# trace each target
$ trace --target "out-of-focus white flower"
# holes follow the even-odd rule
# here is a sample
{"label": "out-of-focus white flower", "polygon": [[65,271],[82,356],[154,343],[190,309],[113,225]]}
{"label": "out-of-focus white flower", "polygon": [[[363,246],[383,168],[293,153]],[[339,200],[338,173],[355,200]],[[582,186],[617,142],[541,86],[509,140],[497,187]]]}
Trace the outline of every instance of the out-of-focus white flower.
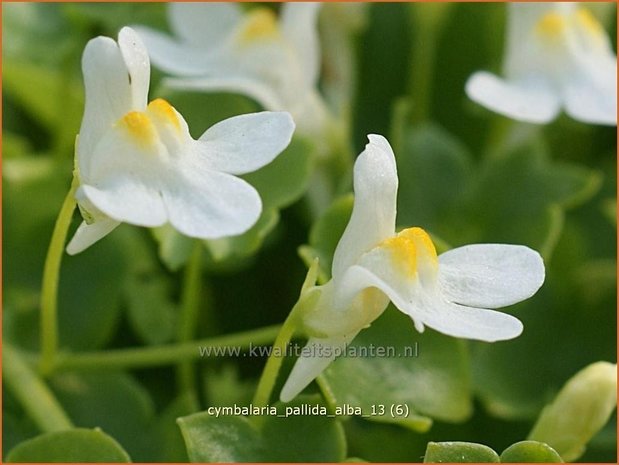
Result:
{"label": "out-of-focus white flower", "polygon": [[317,89],[320,66],[320,51],[316,23],[320,3],[295,2],[283,4],[279,19],[270,8],[258,7],[246,12],[236,3],[170,3],[169,8],[169,19],[174,38],[149,28],[136,26],[146,45],[154,65],[173,76],[164,82],[171,87],[188,90],[238,92],[253,98],[268,110],[285,110],[292,114],[300,132],[315,135],[323,131],[328,118],[328,111]]}
{"label": "out-of-focus white flower", "polygon": [[215,238],[243,233],[254,224],[261,212],[261,200],[256,190],[243,180],[233,175],[251,172],[272,161],[289,143],[295,125],[288,113],[265,112],[234,117],[214,125],[197,140],[191,138],[184,118],[165,100],[157,99],[147,104],[150,73],[150,63],[145,47],[136,33],[131,28],[124,28],[119,33],[118,44],[110,38],[98,37],[88,43],[83,54],[82,65],[85,84],[85,111],[76,148],[75,165],[79,183],[76,196],[84,220],[67,247],[68,254],[78,253],[106,235],[122,222],[148,227],[155,227],[168,223],[187,236],[202,238]]}
{"label": "out-of-focus white flower", "polygon": [[396,203],[398,181],[394,156],[389,143],[382,136],[370,135],[364,152],[358,157],[354,170],[355,200],[352,215],[334,254],[331,279],[325,285],[310,287],[301,298],[314,300],[314,305],[302,315],[302,326],[310,338],[280,394],[282,401],[289,401],[322,372],[356,335],[380,316],[391,300],[398,309],[411,317],[417,330],[423,332],[425,325],[450,336],[493,342],[517,337],[523,330],[521,322],[513,316],[488,309],[510,305],[531,297],[544,281],[544,264],[538,253],[524,246],[497,244],[478,244],[456,248],[437,256],[432,240],[422,228],[414,227],[395,233]]}
{"label": "out-of-focus white flower", "polygon": [[504,67],[505,80],[484,71],[473,74],[466,84],[466,92],[471,99],[492,110],[518,120],[536,123],[545,123],[554,119],[562,108],[573,118],[585,122],[609,125],[617,125],[617,87],[616,58],[609,39],[603,28],[587,9],[575,3],[521,3],[509,4],[506,51]]}

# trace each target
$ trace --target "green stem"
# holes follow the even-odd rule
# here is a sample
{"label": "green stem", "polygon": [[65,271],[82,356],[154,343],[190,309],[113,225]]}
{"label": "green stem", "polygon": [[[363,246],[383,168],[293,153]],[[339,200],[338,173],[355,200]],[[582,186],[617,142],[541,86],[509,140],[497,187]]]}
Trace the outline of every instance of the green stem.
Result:
{"label": "green stem", "polygon": [[269,402],[281,366],[286,353],[286,348],[297,328],[297,321],[295,309],[298,307],[295,306],[282,326],[280,331],[276,338],[271,352],[267,361],[259,382],[252,404],[259,407],[266,406]]}
{"label": "green stem", "polygon": [[298,327],[302,315],[315,306],[320,293],[311,293],[311,289],[315,286],[319,273],[318,262],[316,258],[308,271],[306,277],[302,286],[299,299],[293,307],[290,313],[280,329],[258,384],[258,385],[252,404],[261,407],[267,405],[271,397],[272,392],[276,382],[278,374],[287,351],[286,349],[288,344]]}
{"label": "green stem", "polygon": [[41,360],[40,369],[43,374],[47,374],[52,371],[56,354],[58,343],[57,312],[57,299],[60,267],[64,251],[64,247],[68,231],[76,204],[74,195],[79,182],[74,178],[70,189],[63,203],[56,221],[45,262],[42,282],[40,327],[41,333]]}
{"label": "green stem", "polygon": [[[182,304],[179,323],[177,341],[180,343],[191,341],[194,335],[200,306],[201,288],[201,279],[202,245],[200,241],[195,241],[193,251],[191,255],[185,271],[181,300]],[[196,382],[194,368],[192,363],[188,361],[184,361],[179,364],[177,374],[179,386],[181,393],[187,392],[191,393],[195,393]]]}
{"label": "green stem", "polygon": [[443,25],[449,9],[449,4],[445,3],[434,4],[416,3],[411,6],[411,14],[415,32],[411,46],[412,55],[409,88],[409,94],[412,99],[411,122],[415,124],[426,121],[429,117],[432,95],[432,87],[436,57],[437,44],[441,34]]}
{"label": "green stem", "polygon": [[436,47],[434,34],[427,33],[423,35],[423,40],[419,40],[415,41],[412,49],[412,68],[410,73],[409,94],[412,98],[411,118],[411,122],[415,124],[428,120],[430,104],[432,95],[432,84]]}
{"label": "green stem", "polygon": [[3,379],[8,389],[15,397],[42,432],[50,432],[69,429],[73,427],[72,423],[45,383],[41,380],[29,366],[18,351],[5,342],[3,347],[2,370]]}
{"label": "green stem", "polygon": [[126,349],[120,349],[72,354],[60,353],[55,364],[55,371],[88,370],[96,370],[109,369],[118,370],[175,364],[179,362],[203,358],[222,356],[240,356],[240,350],[253,346],[269,344],[276,338],[281,326],[277,325],[228,335],[177,344],[171,344],[152,347],[145,347]]}

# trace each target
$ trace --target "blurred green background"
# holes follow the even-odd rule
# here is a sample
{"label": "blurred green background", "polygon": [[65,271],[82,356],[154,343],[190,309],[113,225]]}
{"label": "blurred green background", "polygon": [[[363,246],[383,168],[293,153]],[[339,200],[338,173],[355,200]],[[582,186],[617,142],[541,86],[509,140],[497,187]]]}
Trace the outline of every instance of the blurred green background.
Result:
{"label": "blurred green background", "polygon": [[[492,344],[455,341],[432,332],[420,336],[390,309],[367,333],[366,340],[390,340],[394,331],[400,340],[418,341],[438,361],[428,367],[410,366],[411,395],[406,398],[420,415],[434,419],[434,426],[424,433],[406,426],[351,418],[343,421],[348,456],[373,461],[421,461],[428,441],[454,440],[484,443],[499,451],[526,437],[542,407],[550,401],[566,380],[586,365],[599,360],[616,361],[616,128],[586,125],[563,116],[545,127],[512,122],[470,102],[463,91],[468,75],[479,69],[501,70],[505,4],[452,4],[438,11],[436,5],[367,4],[364,25],[354,33],[357,88],[351,103],[352,129],[350,140],[357,154],[365,146],[367,133],[384,134],[395,148],[399,173],[398,226],[420,225],[451,247],[476,242],[524,243],[540,251],[546,262],[547,281],[535,297],[507,310],[522,320],[526,331],[516,340]],[[74,142],[84,108],[80,61],[85,42],[99,34],[115,37],[123,25],[140,23],[167,30],[165,4],[10,3],[2,5],[3,135],[2,139],[3,227],[3,340],[32,353],[38,349],[39,294],[44,259],[54,221],[71,181]],[[177,251],[168,255],[149,230],[125,225],[77,257],[64,256],[59,295],[60,346],[65,350],[76,351],[163,344],[174,341],[183,273],[176,261]],[[265,360],[245,358],[206,360],[196,363],[198,399],[183,395],[174,383],[175,366],[117,372],[93,369],[53,374],[47,382],[76,426],[100,427],[122,445],[134,461],[180,461],[187,460],[175,418],[212,406],[248,402]],[[337,238],[335,225],[328,225],[326,237],[309,233],[316,219],[300,191],[276,201],[266,224],[235,253],[225,248],[230,244],[212,244],[204,255],[200,319],[194,333],[200,338],[282,323],[296,300],[307,269],[296,250],[305,243],[327,256]],[[194,138],[220,119],[260,109],[256,103],[239,95],[168,92],[158,86],[163,74],[153,69],[150,98],[163,94],[188,120]],[[40,433],[15,399],[3,389],[3,452]],[[592,440],[582,461],[616,461],[616,418]],[[289,153],[300,186],[307,184],[313,141],[298,138]],[[617,35],[614,6],[596,8],[612,38]],[[435,387],[416,382],[422,373],[450,388],[432,395],[423,395]],[[337,362],[326,376],[332,384],[352,368]],[[426,27],[438,14],[440,27],[435,30]],[[426,99],[425,113],[417,114],[419,99]],[[349,205],[335,213],[345,219]],[[73,230],[82,219],[75,213]],[[378,394],[391,398],[387,388]]]}

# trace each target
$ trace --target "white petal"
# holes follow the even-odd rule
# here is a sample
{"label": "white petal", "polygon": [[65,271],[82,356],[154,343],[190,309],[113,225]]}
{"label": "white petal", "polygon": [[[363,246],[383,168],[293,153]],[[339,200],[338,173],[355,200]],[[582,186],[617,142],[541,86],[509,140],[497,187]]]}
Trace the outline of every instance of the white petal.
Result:
{"label": "white petal", "polygon": [[247,114],[229,118],[216,124],[207,130],[195,144],[197,150],[211,169],[232,174],[241,174],[251,172],[269,163],[289,145],[295,126],[291,116],[286,112],[261,112],[259,113]]}
{"label": "white petal", "polygon": [[565,90],[566,112],[575,118],[587,122],[613,125],[617,124],[617,58],[608,34],[586,8],[581,7],[574,15],[572,25],[573,32],[569,37],[569,46],[574,64],[574,69],[570,72],[563,75]]}
{"label": "white petal", "polygon": [[83,185],[79,188],[78,192],[89,200],[99,210],[114,220],[140,226],[151,227],[161,226],[166,223],[167,217],[166,211],[155,179],[148,183],[139,177],[120,174],[106,179],[95,187],[90,185]]}
{"label": "white petal", "polygon": [[194,164],[193,168],[185,162],[184,172],[172,182],[167,182],[162,192],[163,198],[166,205],[170,223],[179,231],[187,236],[208,239],[212,239],[241,234],[253,226],[259,217],[262,209],[260,197],[255,189],[245,181],[229,174],[205,169],[198,164]]}
{"label": "white petal", "polygon": [[579,61],[579,68],[564,76],[564,95],[566,112],[575,119],[585,122],[597,124],[617,125],[617,65],[616,58],[609,49],[606,53],[587,57],[582,57]]}
{"label": "white petal", "polygon": [[65,249],[69,255],[74,255],[81,252],[104,237],[117,227],[121,223],[110,218],[98,218],[95,222],[90,225],[83,221],[76,231],[73,237]]}
{"label": "white petal", "polygon": [[344,350],[346,346],[357,334],[347,337],[336,337],[325,339],[311,338],[303,349],[280,393],[280,400],[287,403],[293,399],[306,387]]}
{"label": "white petal", "polygon": [[559,97],[555,90],[545,81],[543,76],[529,79],[518,82],[507,81],[487,72],[475,72],[466,83],[466,94],[474,101],[496,112],[517,120],[534,123],[547,123],[556,117],[560,109],[560,102]]}
{"label": "white petal", "polygon": [[439,256],[439,283],[445,298],[452,302],[469,306],[485,308],[498,308],[519,302],[533,296],[543,283],[545,275],[543,260],[538,253],[524,246],[497,244],[476,244],[453,249]]}
{"label": "white petal", "polygon": [[283,3],[281,14],[281,22],[282,32],[293,46],[296,55],[299,60],[301,68],[309,86],[313,86],[317,83],[320,65],[320,47],[317,28],[317,16],[322,3],[316,2],[292,2],[294,3]]}
{"label": "white petal", "polygon": [[256,100],[263,108],[273,111],[284,111],[286,106],[282,101],[277,93],[273,88],[266,84],[250,77],[228,75],[224,77],[177,78],[168,78],[164,80],[164,85],[174,89],[205,91],[214,91],[240,93]]}
{"label": "white petal", "polygon": [[242,13],[239,5],[232,3],[220,3],[202,2],[180,3],[168,3],[168,17],[173,31],[184,40],[203,49],[207,49],[224,40],[242,19]]}
{"label": "white petal", "polygon": [[368,287],[372,286],[376,287],[385,293],[399,310],[407,314],[413,319],[415,326],[419,331],[423,331],[424,325],[450,336],[491,342],[510,339],[518,336],[522,331],[522,323],[513,316],[491,310],[462,306],[449,302],[441,295],[439,290],[425,289],[418,285],[411,285],[411,281],[406,279],[400,274],[392,272],[383,273],[388,267],[372,270],[359,266],[354,266],[347,271],[345,280],[350,288]]}
{"label": "white petal", "polygon": [[332,274],[335,280],[344,274],[346,269],[355,263],[361,254],[371,249],[384,239],[393,236],[395,231],[396,204],[398,181],[394,154],[388,142],[384,137],[377,135],[368,135],[369,141],[364,150],[357,159],[354,169],[354,191],[355,197],[353,211],[349,222],[337,246],[334,256]]}
{"label": "white petal", "polygon": [[104,37],[98,37],[89,41],[85,48],[82,59],[82,66],[85,88],[85,108],[79,136],[77,151],[80,175],[89,178],[89,167],[88,159],[103,136],[120,117],[132,109],[132,93],[129,78],[129,73],[117,44],[112,39]]}
{"label": "white petal", "polygon": [[91,160],[91,177],[78,191],[97,209],[115,220],[148,227],[162,226],[167,220],[182,233],[192,237],[215,238],[243,233],[255,223],[261,213],[261,203],[258,193],[246,182],[231,175],[209,169],[208,161],[195,150],[195,142],[189,136],[185,122],[177,112],[165,102],[156,100],[150,104],[146,112],[127,115],[98,144]]}
{"label": "white petal", "polygon": [[[424,256],[425,243],[420,236],[411,234],[404,236],[414,241],[414,248],[405,242],[390,241],[375,248],[361,257],[356,265],[348,269],[340,283],[337,299],[348,299],[363,289],[374,287],[380,290],[389,297],[396,307],[411,317],[417,329],[422,332],[425,325],[451,336],[490,341],[509,339],[518,336],[522,330],[522,324],[515,318],[509,315],[489,310],[460,305],[450,302],[432,270],[432,254]],[[442,264],[434,262],[440,271]]]}
{"label": "white petal", "polygon": [[155,66],[170,74],[192,76],[201,75],[207,72],[213,60],[212,53],[192,45],[180,42],[158,31],[146,27],[138,26],[134,26],[134,28],[143,40],[148,51],[150,58]]}
{"label": "white petal", "polygon": [[149,84],[150,82],[150,63],[147,50],[143,42],[134,30],[128,27],[125,27],[120,30],[118,40],[119,47],[128,71],[130,78],[132,97],[132,108],[141,110],[145,108],[147,104]]}
{"label": "white petal", "polygon": [[165,224],[167,216],[160,192],[165,175],[169,172],[164,161],[168,155],[156,132],[155,126],[144,113],[136,113],[133,130],[122,120],[107,132],[96,147],[89,160],[89,168],[90,174],[89,178],[82,177],[82,185],[76,193],[76,198],[81,202],[80,197],[84,197],[95,209],[115,220],[141,226],[153,227]]}
{"label": "white petal", "polygon": [[523,325],[518,319],[508,314],[492,310],[468,307],[429,297],[398,308],[413,318],[418,318],[427,326],[437,331],[450,336],[455,337],[491,342],[513,339],[522,333]]}
{"label": "white petal", "polygon": [[[392,249],[384,245],[379,245],[363,255],[358,259],[356,264],[348,268],[337,283],[336,291],[333,298],[335,308],[345,307],[361,291],[369,287],[376,287],[381,290],[391,298],[391,293],[395,292],[403,296],[402,300],[414,300],[416,295],[421,291],[421,285],[417,277],[415,266],[415,257],[408,255],[402,250]],[[385,283],[389,290],[384,289],[381,283]]]}

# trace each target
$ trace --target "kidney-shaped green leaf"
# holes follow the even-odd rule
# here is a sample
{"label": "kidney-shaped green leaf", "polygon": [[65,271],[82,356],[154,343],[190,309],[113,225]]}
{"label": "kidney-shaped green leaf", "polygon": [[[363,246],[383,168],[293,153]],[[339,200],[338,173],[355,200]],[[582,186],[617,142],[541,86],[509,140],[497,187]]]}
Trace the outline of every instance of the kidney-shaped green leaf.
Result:
{"label": "kidney-shaped green leaf", "polygon": [[177,420],[182,431],[190,462],[257,462],[264,461],[265,451],[258,429],[246,417],[236,416],[228,416],[216,417],[204,412],[180,418]]}
{"label": "kidney-shaped green leaf", "polygon": [[471,236],[470,241],[486,242],[515,243],[531,246],[540,252],[545,258],[549,257],[555,246],[561,229],[564,211],[580,205],[591,198],[599,190],[601,178],[600,173],[574,164],[551,161],[548,151],[542,142],[536,139],[530,139],[519,144],[500,157],[487,160],[480,168],[480,175],[473,190],[468,207],[463,212],[468,222],[474,225],[477,231]]}
{"label": "kidney-shaped green leaf", "polygon": [[551,447],[545,443],[534,441],[521,441],[510,446],[504,450],[500,457],[502,463],[559,463],[563,462],[559,454]]}
{"label": "kidney-shaped green leaf", "polygon": [[398,156],[398,170],[400,181],[398,200],[398,224],[402,226],[418,225],[428,229],[454,245],[478,242],[499,242],[525,244],[533,247],[545,256],[549,256],[554,247],[561,228],[564,211],[582,204],[593,196],[600,186],[600,174],[577,164],[552,161],[547,147],[537,134],[529,135],[508,147],[498,156],[485,159],[476,168],[465,146],[451,134],[438,126],[428,125],[404,131],[402,149]]}
{"label": "kidney-shaped green leaf", "polygon": [[326,415],[311,415],[303,414],[303,407],[321,406],[319,396],[301,396],[295,402],[286,405],[276,404],[277,414],[270,413],[252,417],[222,415],[218,416],[211,410],[180,418],[178,422],[184,437],[189,457],[192,462],[339,462],[345,459],[346,450],[343,432],[339,421]]}
{"label": "kidney-shaped green leaf", "polygon": [[495,451],[487,446],[481,444],[464,442],[430,442],[427,447],[424,459],[424,463],[496,463],[500,461],[499,457]]}
{"label": "kidney-shaped green leaf", "polygon": [[278,403],[278,408],[289,416],[285,418],[279,417],[268,417],[262,426],[263,437],[267,448],[267,461],[280,462],[342,462],[346,456],[346,444],[343,430],[339,421],[322,415],[313,413],[306,414],[301,410],[307,406],[314,407],[322,405],[321,398],[317,396],[301,396],[294,402],[286,404],[285,408]]}
{"label": "kidney-shaped green leaf", "polygon": [[93,430],[77,428],[73,429],[43,434],[32,439],[23,442],[16,446],[7,456],[7,462],[49,462],[53,463],[64,462],[107,462],[126,463],[130,462],[130,457],[114,439],[98,429]]}
{"label": "kidney-shaped green leaf", "polygon": [[146,461],[154,459],[153,450],[157,449],[158,444],[153,442],[151,429],[154,419],[154,407],[147,391],[129,374],[113,372],[101,373],[76,373],[68,372],[54,375],[50,380],[52,390],[75,425],[94,428],[98,427],[108,432],[118,439],[136,461]]}

